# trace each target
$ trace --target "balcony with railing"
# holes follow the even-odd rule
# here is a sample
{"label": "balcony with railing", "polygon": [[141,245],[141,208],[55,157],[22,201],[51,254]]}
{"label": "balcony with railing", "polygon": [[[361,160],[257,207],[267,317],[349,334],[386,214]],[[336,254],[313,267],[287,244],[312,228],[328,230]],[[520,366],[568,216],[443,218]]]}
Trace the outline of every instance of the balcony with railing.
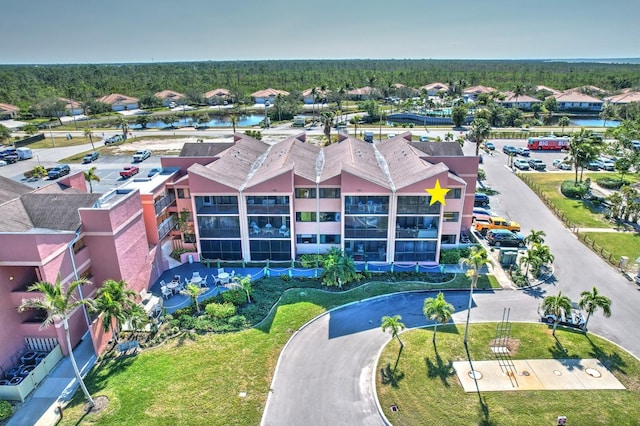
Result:
{"label": "balcony with railing", "polygon": [[171,215],[157,226],[159,238],[161,240],[171,232],[176,227],[177,223],[177,219],[176,215]]}
{"label": "balcony with railing", "polygon": [[166,195],[158,199],[154,202],[154,207],[155,213],[156,215],[160,214],[163,210],[171,205],[175,202],[176,197],[174,192],[173,191],[169,191]]}

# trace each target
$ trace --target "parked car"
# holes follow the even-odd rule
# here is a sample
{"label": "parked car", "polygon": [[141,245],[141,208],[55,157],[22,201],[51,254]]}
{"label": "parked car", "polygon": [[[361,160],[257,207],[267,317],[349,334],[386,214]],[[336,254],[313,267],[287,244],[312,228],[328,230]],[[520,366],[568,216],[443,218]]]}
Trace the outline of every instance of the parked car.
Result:
{"label": "parked car", "polygon": [[517,147],[516,150],[517,154],[524,157],[529,157],[530,155],[530,151],[528,148],[524,147]]}
{"label": "parked car", "polygon": [[139,173],[139,168],[136,166],[126,166],[119,174],[123,179],[127,179]]}
{"label": "parked car", "polygon": [[95,151],[85,155],[82,162],[85,164],[90,163],[98,159],[99,155],[99,153]]}
{"label": "parked car", "polygon": [[486,142],[485,145],[486,148],[491,151],[494,151],[496,148],[493,142]]}
{"label": "parked car", "polygon": [[391,139],[397,136],[395,135],[397,134],[388,134],[387,137],[387,139]]}
{"label": "parked car", "polygon": [[508,155],[515,154],[513,155],[517,154],[517,150],[515,146],[509,145],[505,145],[503,148],[503,152]]}
{"label": "parked car", "polygon": [[489,205],[489,197],[485,194],[480,193],[476,193],[474,199],[474,207],[478,207],[487,206]]}
{"label": "parked car", "polygon": [[544,171],[546,168],[546,164],[545,162],[539,159],[535,159],[533,158],[528,161],[530,168],[536,170],[540,171]]}
{"label": "parked car", "polygon": [[586,169],[592,171],[596,171],[600,170],[599,164],[598,161],[591,161],[586,165]]}
{"label": "parked car", "polygon": [[0,160],[0,167],[8,165],[7,164],[7,162],[3,160]]}
{"label": "parked car", "polygon": [[422,135],[422,137],[421,135],[419,139],[420,141],[421,142],[429,142],[429,137],[427,136]]}
{"label": "parked car", "polygon": [[604,157],[600,157],[597,161],[599,169],[601,169],[607,171],[614,171],[615,169],[614,165],[615,165],[614,161],[608,158]]}
{"label": "parked car", "polygon": [[138,150],[133,156],[133,162],[141,162],[145,160],[151,156],[151,152],[148,148],[143,150]]}
{"label": "parked car", "polygon": [[158,174],[162,173],[163,169],[160,167],[155,167],[150,170],[147,176],[150,177],[152,177]]}
{"label": "parked car", "polygon": [[[563,310],[561,313],[560,319],[558,323],[560,325],[572,327],[577,328],[584,330],[585,325],[585,321],[584,316],[580,310],[579,306],[574,302],[572,302],[572,310],[568,313]],[[538,308],[538,312],[543,320],[549,324],[553,324],[556,320],[556,315],[544,312],[541,306]]]}
{"label": "parked car", "polygon": [[56,179],[70,173],[70,167],[65,164],[61,164],[63,165],[56,166],[49,170],[48,174],[48,178],[51,179]]}
{"label": "parked car", "polygon": [[479,215],[494,216],[494,215],[490,210],[483,208],[478,207],[474,207],[473,210],[473,215]]}
{"label": "parked car", "polygon": [[123,140],[124,140],[124,136],[120,134],[117,134],[104,140],[104,144],[107,145],[109,145],[117,143]]}
{"label": "parked car", "polygon": [[557,159],[553,161],[552,165],[557,168],[561,170],[570,170],[572,169],[572,165],[570,163],[560,159]]}
{"label": "parked car", "polygon": [[530,168],[528,161],[524,159],[519,158],[515,158],[513,162],[514,167],[515,167],[521,170],[529,170]]}
{"label": "parked car", "polygon": [[636,140],[632,140],[631,143],[631,147],[636,150],[640,150],[640,141]]}
{"label": "parked car", "polygon": [[505,229],[494,229],[488,231],[486,235],[487,242],[490,246],[494,246],[498,247],[502,246],[517,247],[525,247],[524,238],[522,234]]}

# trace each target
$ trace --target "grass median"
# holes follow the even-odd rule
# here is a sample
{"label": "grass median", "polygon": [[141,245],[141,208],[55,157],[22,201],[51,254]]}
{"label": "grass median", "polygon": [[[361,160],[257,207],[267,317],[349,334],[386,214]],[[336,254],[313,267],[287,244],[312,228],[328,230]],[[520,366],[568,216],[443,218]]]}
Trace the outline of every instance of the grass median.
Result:
{"label": "grass median", "polygon": [[[83,415],[84,398],[80,391],[65,409],[61,425],[89,424],[112,425],[146,425],[169,424],[175,425],[218,424],[253,425],[259,424],[279,354],[291,335],[308,321],[332,308],[378,295],[403,291],[448,288],[468,288],[470,279],[458,273],[452,282],[438,285],[415,282],[372,282],[344,292],[328,291],[315,288],[296,288],[285,291],[276,307],[258,326],[244,331],[224,334],[201,334],[186,332],[156,348],[143,351],[135,356],[104,360],[87,375],[86,383],[93,396],[105,395],[110,401],[102,413]],[[484,275],[478,287],[490,288],[497,283]]]}
{"label": "grass median", "polygon": [[[377,370],[377,388],[381,407],[392,424],[397,425],[547,425],[556,424],[558,415],[567,416],[569,425],[636,425],[640,415],[640,362],[630,354],[611,343],[592,335],[568,329],[557,329],[557,340],[552,336],[550,326],[539,324],[512,323],[511,337],[519,340],[518,350],[510,355],[512,359],[598,358],[627,389],[623,390],[589,390],[529,391],[481,392],[482,406],[476,392],[468,393],[464,392],[451,366],[451,362],[467,360],[463,342],[464,326],[449,325],[438,328],[435,347],[432,341],[432,328],[407,331],[400,336],[406,345],[398,358],[399,345],[396,339],[390,341],[381,354]],[[473,360],[496,360],[488,345],[496,336],[496,324],[475,324],[470,327],[469,351]],[[390,410],[392,405],[398,407],[397,411]]]}

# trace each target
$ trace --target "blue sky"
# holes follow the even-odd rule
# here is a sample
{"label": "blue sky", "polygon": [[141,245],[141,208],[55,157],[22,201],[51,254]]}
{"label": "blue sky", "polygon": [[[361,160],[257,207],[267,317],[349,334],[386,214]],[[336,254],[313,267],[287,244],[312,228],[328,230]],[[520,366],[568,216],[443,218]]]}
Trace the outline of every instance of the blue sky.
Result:
{"label": "blue sky", "polygon": [[107,2],[90,0],[32,0],[14,1],[4,0],[1,5],[0,34],[0,64],[156,62],[226,60],[382,58],[450,59],[601,58],[640,57],[640,0],[541,0],[527,2],[516,0],[468,0],[448,1],[418,0],[380,1],[326,0],[318,2],[278,0],[111,0]]}

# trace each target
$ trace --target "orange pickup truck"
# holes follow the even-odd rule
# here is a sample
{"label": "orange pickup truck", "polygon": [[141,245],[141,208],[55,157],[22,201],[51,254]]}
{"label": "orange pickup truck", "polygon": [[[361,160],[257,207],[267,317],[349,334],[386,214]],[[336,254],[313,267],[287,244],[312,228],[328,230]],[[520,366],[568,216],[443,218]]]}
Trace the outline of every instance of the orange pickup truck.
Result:
{"label": "orange pickup truck", "polygon": [[500,217],[494,217],[490,216],[488,217],[478,216],[474,219],[473,224],[476,230],[482,235],[486,235],[489,230],[498,229],[505,229],[518,232],[521,230],[520,224],[516,222],[510,221]]}

